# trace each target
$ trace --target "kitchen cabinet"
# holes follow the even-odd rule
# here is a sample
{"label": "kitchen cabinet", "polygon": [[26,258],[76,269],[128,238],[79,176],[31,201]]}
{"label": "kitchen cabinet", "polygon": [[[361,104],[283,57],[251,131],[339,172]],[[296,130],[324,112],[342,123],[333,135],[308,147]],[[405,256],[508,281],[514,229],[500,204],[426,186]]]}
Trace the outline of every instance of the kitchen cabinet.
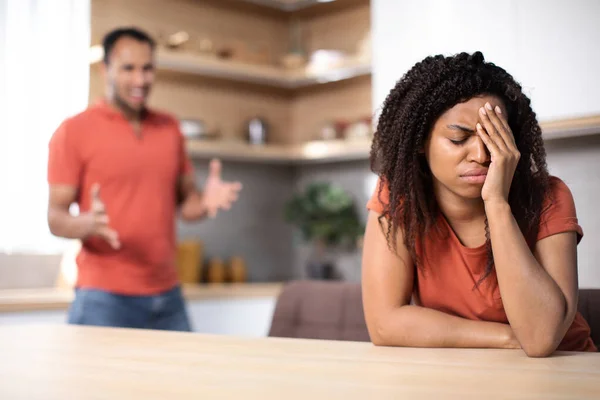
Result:
{"label": "kitchen cabinet", "polygon": [[[281,284],[271,283],[269,284],[242,284],[209,286],[205,285],[186,285],[183,290],[191,323],[194,331],[202,333],[260,337],[268,334],[274,309]],[[45,289],[10,290],[0,291],[0,325],[21,325],[64,324],[67,317],[67,311],[72,295],[70,291],[49,288]]]}

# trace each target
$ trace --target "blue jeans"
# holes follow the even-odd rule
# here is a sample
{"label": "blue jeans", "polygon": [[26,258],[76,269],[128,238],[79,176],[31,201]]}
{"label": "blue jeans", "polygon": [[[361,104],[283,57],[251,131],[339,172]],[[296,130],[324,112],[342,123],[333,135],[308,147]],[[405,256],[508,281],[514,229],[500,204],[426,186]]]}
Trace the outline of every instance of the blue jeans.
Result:
{"label": "blue jeans", "polygon": [[116,294],[94,289],[79,288],[75,290],[75,297],[68,312],[68,324],[132,328],[182,331],[192,331],[186,310],[184,300],[179,287],[175,288],[158,295],[142,296],[129,296]]}

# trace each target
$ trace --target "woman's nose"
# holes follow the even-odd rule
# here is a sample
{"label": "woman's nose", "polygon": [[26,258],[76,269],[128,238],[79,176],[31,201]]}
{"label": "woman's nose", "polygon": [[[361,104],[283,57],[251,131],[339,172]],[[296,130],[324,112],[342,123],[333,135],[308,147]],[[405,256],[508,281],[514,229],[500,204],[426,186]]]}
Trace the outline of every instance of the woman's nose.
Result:
{"label": "woman's nose", "polygon": [[479,136],[474,136],[473,140],[469,149],[469,161],[474,161],[480,164],[483,164],[490,161],[490,154],[485,144]]}

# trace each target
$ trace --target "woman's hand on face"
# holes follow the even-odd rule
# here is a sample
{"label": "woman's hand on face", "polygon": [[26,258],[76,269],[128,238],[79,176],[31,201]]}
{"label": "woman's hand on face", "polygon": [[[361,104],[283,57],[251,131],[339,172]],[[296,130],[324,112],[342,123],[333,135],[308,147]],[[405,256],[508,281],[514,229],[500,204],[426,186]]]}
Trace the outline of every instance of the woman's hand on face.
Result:
{"label": "woman's hand on face", "polygon": [[480,108],[479,112],[481,123],[477,123],[477,133],[484,143],[490,153],[491,161],[486,179],[482,189],[482,198],[486,204],[499,203],[508,203],[508,199],[510,188],[515,171],[520,158],[520,153],[516,146],[513,134],[507,122],[505,117],[497,105],[494,110],[490,103],[486,103],[484,107]]}

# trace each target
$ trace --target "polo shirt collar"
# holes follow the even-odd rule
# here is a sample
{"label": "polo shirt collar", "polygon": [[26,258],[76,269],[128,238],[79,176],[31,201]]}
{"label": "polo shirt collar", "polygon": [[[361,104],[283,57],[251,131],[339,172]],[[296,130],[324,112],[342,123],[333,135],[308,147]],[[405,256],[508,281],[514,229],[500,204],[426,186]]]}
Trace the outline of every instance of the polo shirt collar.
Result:
{"label": "polo shirt collar", "polygon": [[[109,103],[104,97],[95,103],[94,108],[99,111],[106,116],[110,118],[123,118],[122,113],[117,109],[109,104]],[[154,111],[147,107],[146,106],[144,120],[148,121],[155,119],[157,115]]]}

